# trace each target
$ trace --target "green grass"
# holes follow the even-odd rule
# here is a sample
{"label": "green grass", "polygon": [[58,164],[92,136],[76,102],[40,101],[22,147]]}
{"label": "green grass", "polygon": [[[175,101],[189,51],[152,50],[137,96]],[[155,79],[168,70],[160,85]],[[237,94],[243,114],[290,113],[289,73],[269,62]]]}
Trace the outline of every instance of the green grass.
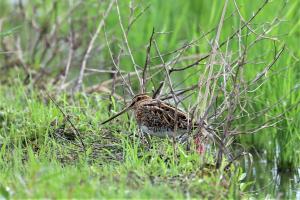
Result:
{"label": "green grass", "polygon": [[[195,153],[186,151],[183,147],[179,146],[174,159],[172,142],[167,140],[153,139],[153,148],[148,150],[141,143],[140,139],[128,133],[135,133],[136,129],[132,120],[128,128],[128,120],[120,121],[119,125],[114,124],[104,127],[99,126],[99,122],[108,116],[102,114],[106,108],[107,102],[101,100],[102,97],[97,95],[88,97],[79,95],[74,103],[69,102],[66,96],[62,95],[57,97],[57,101],[64,109],[78,129],[86,147],[85,153],[80,146],[80,142],[72,137],[68,140],[61,139],[68,133],[72,135],[70,124],[62,120],[63,116],[55,105],[40,93],[17,86],[12,88],[0,87],[0,111],[1,115],[0,126],[0,167],[1,171],[0,180],[0,196],[7,198],[126,198],[177,198],[181,199],[189,197],[196,198],[216,198],[233,197],[242,194],[237,179],[242,173],[238,170],[229,177],[226,173],[208,168],[203,165],[203,157]],[[207,153],[206,163],[214,162]],[[63,131],[59,131],[63,124],[67,125]]]}
{"label": "green grass", "polygon": [[[237,197],[236,184],[230,184],[231,190],[214,186],[220,184],[219,173],[207,177],[197,174],[202,162],[198,156],[179,151],[178,163],[174,163],[171,144],[164,140],[162,147],[146,151],[140,141],[127,134],[136,132],[135,123],[125,115],[114,124],[105,128],[98,126],[100,122],[108,117],[106,109],[109,103],[107,96],[78,94],[73,102],[66,94],[57,95],[57,100],[84,136],[84,142],[92,145],[87,147],[87,156],[71,141],[63,141],[52,135],[64,124],[62,114],[49,100],[45,100],[45,94],[37,91],[38,87],[53,88],[49,81],[58,71],[64,67],[69,50],[67,44],[63,43],[53,61],[45,67],[51,72],[41,81],[47,85],[16,86],[16,79],[24,80],[24,74],[21,67],[15,68],[8,66],[8,70],[0,71],[7,76],[0,76],[0,133],[1,155],[0,168],[4,173],[0,174],[0,194],[4,195],[8,186],[13,198],[29,197],[87,197],[143,197],[160,198],[189,197],[185,190],[189,191],[191,196],[196,198],[200,195],[208,198],[218,193],[222,197]],[[299,82],[300,78],[299,61],[300,54],[299,45],[300,26],[299,19],[299,1],[278,1],[269,2],[251,24],[259,33],[263,31],[258,25],[264,24],[266,28],[276,16],[281,21],[268,35],[277,37],[280,41],[274,42],[264,41],[256,45],[248,54],[248,60],[255,59],[258,55],[262,55],[265,63],[247,65],[245,69],[246,77],[250,80],[262,69],[274,55],[273,48],[286,44],[286,50],[267,76],[269,80],[257,91],[249,95],[251,102],[248,110],[259,111],[275,103],[281,98],[285,98],[280,104],[250,124],[244,124],[245,129],[259,124],[280,113],[288,111],[281,117],[281,121],[272,128],[265,129],[253,135],[239,137],[238,141],[244,146],[255,149],[260,152],[267,151],[267,156],[270,161],[276,159],[279,168],[283,170],[297,169],[300,165],[300,108],[287,109],[300,101]],[[128,41],[137,64],[143,66],[145,61],[146,47],[153,27],[158,31],[171,33],[157,36],[156,40],[162,52],[169,52],[198,37],[218,25],[223,5],[216,1],[150,0],[152,1],[140,1],[143,8],[150,4],[150,8],[136,21],[128,35]],[[42,51],[47,47],[44,42],[38,46],[36,55],[32,57],[32,45],[37,36],[36,32],[21,15],[14,14],[14,9],[5,1],[0,1],[0,17],[5,18],[0,35],[1,40],[16,41],[15,37],[20,37],[25,62],[36,71],[45,65]],[[68,78],[73,79],[77,74],[83,54],[100,18],[99,14],[107,8],[106,3],[100,4],[95,0],[89,0],[73,11],[72,18],[79,48],[72,64],[72,72]],[[58,1],[55,13],[52,9],[53,1],[47,0],[42,4],[37,0],[33,0],[24,7],[27,16],[35,19],[48,33],[55,22],[55,16],[64,16],[69,7],[68,1]],[[114,8],[106,21],[105,29],[114,55],[118,54],[123,38],[119,25],[117,13]],[[89,67],[93,68],[110,66],[111,59],[107,48],[99,49],[95,48],[88,61]],[[188,86],[198,81],[199,69],[194,68],[185,72],[172,75],[172,79],[183,83],[180,87]],[[247,21],[263,2],[255,0],[250,2],[238,1],[241,13]],[[224,41],[241,23],[236,15],[224,21],[220,41]],[[207,53],[211,50],[207,40],[212,40],[215,36],[215,31],[187,51],[186,55]],[[86,79],[84,84],[89,85],[111,79],[109,75],[97,74]],[[121,70],[133,71],[133,66],[126,50],[120,62]],[[128,1],[119,1],[124,26],[126,26],[129,14]],[[69,23],[64,23],[57,32],[58,37],[67,38],[70,28]],[[155,77],[153,84],[148,86],[148,92],[163,79],[164,75],[160,74]],[[97,40],[97,47],[106,44],[103,30]],[[8,62],[5,54],[0,52],[0,67]],[[230,0],[226,17],[234,11],[234,5]],[[236,39],[229,47],[234,53],[237,49]],[[117,112],[123,107],[118,102],[112,109]],[[105,147],[95,150],[95,140]],[[197,177],[189,182],[183,180],[193,174]],[[245,43],[249,43],[256,38],[252,34]],[[138,87],[133,76],[132,82],[136,92]],[[181,62],[178,67],[185,66],[192,61]],[[71,126],[66,122],[66,129],[69,134]],[[161,63],[153,58],[152,65]],[[158,183],[152,184],[152,175]],[[49,126],[56,119],[58,124]],[[161,152],[166,152],[162,159]],[[164,58],[170,60],[172,55]],[[122,94],[120,87],[116,90]],[[152,56],[156,55],[152,49]],[[172,177],[183,176],[178,179]],[[136,14],[143,9],[139,8]]]}

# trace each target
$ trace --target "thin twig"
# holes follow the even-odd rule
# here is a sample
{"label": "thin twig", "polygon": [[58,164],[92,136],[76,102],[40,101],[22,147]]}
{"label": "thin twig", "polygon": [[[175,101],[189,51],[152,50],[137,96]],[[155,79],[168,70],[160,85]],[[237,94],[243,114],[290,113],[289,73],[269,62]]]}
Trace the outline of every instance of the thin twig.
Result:
{"label": "thin twig", "polygon": [[63,87],[67,78],[72,61],[74,50],[74,34],[72,26],[72,19],[70,16],[69,20],[69,24],[71,29],[70,31],[69,42],[69,51],[68,56],[67,63],[65,67],[65,69],[63,73],[63,77],[61,82],[60,89],[63,89]]}
{"label": "thin twig", "polygon": [[118,0],[115,0],[117,12],[120,26],[123,34],[124,40],[126,46],[130,57],[135,71],[136,73],[136,75],[139,81],[139,84],[142,85],[142,81],[139,75],[137,67],[138,67],[138,66],[135,61],[134,57],[131,51],[127,37],[127,35],[123,25],[122,22],[121,16],[118,4]]}
{"label": "thin twig", "polygon": [[94,44],[100,32],[104,25],[106,19],[111,9],[113,4],[113,0],[111,0],[109,5],[102,17],[102,18],[99,23],[95,32],[93,35],[92,39],[90,41],[87,49],[82,62],[80,70],[80,73],[76,84],[74,90],[76,92],[80,90],[82,86],[84,74],[86,67],[88,59],[90,56],[90,54],[94,46]]}
{"label": "thin twig", "polygon": [[49,95],[46,91],[46,93],[49,98],[59,110],[63,115],[66,120],[68,121],[74,130],[76,132],[74,132],[76,136],[80,141],[81,144],[84,151],[85,152],[86,152],[86,148],[82,138],[81,137],[80,133],[79,132],[75,126],[70,119],[68,115],[66,115],[59,105],[56,102],[50,95],[50,93]]}
{"label": "thin twig", "polygon": [[154,35],[155,31],[153,27],[153,29],[149,40],[149,43],[147,47],[146,54],[146,58],[143,70],[142,77],[141,93],[145,93],[146,91],[147,78],[146,74],[147,72],[147,68],[150,63],[150,54],[152,43],[152,42]]}
{"label": "thin twig", "polygon": [[[127,82],[122,74],[122,73],[119,67],[119,63],[116,63],[114,59],[113,54],[110,47],[108,40],[106,31],[104,31],[105,38],[106,42],[109,52],[110,56],[114,66],[121,78],[123,82],[126,86],[131,96],[134,96],[134,93],[129,83],[127,83]],[[111,82],[114,83],[116,82],[116,79],[115,79]]]}

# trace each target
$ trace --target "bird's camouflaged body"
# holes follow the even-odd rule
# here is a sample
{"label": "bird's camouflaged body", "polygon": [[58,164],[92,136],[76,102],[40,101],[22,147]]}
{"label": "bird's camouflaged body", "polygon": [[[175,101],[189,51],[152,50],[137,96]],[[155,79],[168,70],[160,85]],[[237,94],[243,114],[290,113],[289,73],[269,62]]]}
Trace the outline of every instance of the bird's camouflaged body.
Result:
{"label": "bird's camouflaged body", "polygon": [[120,115],[129,110],[133,110],[134,112],[137,123],[140,129],[144,134],[156,136],[161,137],[175,137],[184,143],[188,137],[189,131],[193,130],[197,131],[194,137],[197,152],[201,154],[205,151],[205,147],[202,143],[203,137],[209,134],[209,129],[205,122],[201,127],[197,123],[193,123],[191,119],[182,111],[169,104],[164,102],[157,99],[154,99],[149,96],[144,94],[140,94],[135,96],[132,100],[131,104],[123,110],[117,114],[102,123],[104,124],[110,121]]}
{"label": "bird's camouflaged body", "polygon": [[135,96],[132,100],[131,104],[126,108],[114,116],[102,123],[103,124],[115,118],[125,112],[129,110],[133,110],[138,125],[140,129],[144,133],[160,137],[168,137],[179,136],[187,133],[198,128],[202,131],[197,131],[202,134],[207,130],[205,122],[200,128],[198,124],[192,122],[188,115],[179,109],[169,104],[157,99],[154,99],[149,96],[145,94],[141,94]]}
{"label": "bird's camouflaged body", "polygon": [[171,105],[156,99],[153,99],[147,95],[138,95],[134,97],[131,105],[135,115],[138,125],[142,132],[160,137],[164,137],[169,136],[167,137],[179,136],[189,132],[190,130],[194,130],[198,126],[189,118],[187,114],[177,108],[176,108]]}

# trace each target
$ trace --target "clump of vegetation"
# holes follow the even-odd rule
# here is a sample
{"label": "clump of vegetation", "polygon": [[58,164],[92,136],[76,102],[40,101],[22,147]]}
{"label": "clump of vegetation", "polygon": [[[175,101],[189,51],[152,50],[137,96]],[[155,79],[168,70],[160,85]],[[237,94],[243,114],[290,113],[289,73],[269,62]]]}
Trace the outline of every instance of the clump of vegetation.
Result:
{"label": "clump of vegetation", "polygon": [[[281,171],[298,169],[300,160],[298,145],[299,140],[298,117],[300,99],[297,84],[299,51],[295,41],[299,24],[294,23],[297,3],[259,1],[244,5],[234,1],[225,1],[223,7],[213,3],[169,1],[134,2],[113,0],[100,3],[93,1],[47,1],[42,2],[36,1],[12,3],[1,1],[0,32],[2,53],[0,60],[1,80],[0,93],[0,154],[4,161],[0,163],[5,172],[0,178],[4,180],[0,187],[2,196],[18,198],[23,196],[32,197],[121,197],[182,198],[195,197],[217,198],[245,196],[244,190],[250,183],[243,182],[245,176],[239,168],[241,159],[253,158],[248,151],[266,151],[269,160],[276,159],[277,170]],[[221,144],[201,157],[181,144],[156,138],[151,138],[151,149],[140,140],[135,121],[128,115],[107,126],[100,126],[101,122],[120,110],[136,93],[147,93],[158,99],[168,102],[190,114],[191,118],[201,124],[205,121],[214,130],[213,138],[217,137]],[[289,38],[281,35],[287,33],[285,27],[290,27]],[[272,10],[279,12],[271,15]],[[9,14],[14,17],[5,18]]]}
{"label": "clump of vegetation", "polygon": [[[133,122],[123,121],[108,128],[100,127],[99,123],[104,117],[101,113],[105,110],[108,102],[99,104],[99,95],[95,95],[88,98],[79,94],[73,103],[68,101],[66,96],[57,96],[57,102],[64,106],[66,112],[80,133],[85,147],[85,152],[81,145],[81,141],[77,138],[72,127],[57,107],[45,96],[39,92],[27,90],[21,86],[16,86],[11,94],[11,89],[1,88],[1,149],[0,153],[1,159],[0,165],[3,170],[1,174],[1,196],[6,197],[21,198],[25,196],[31,198],[47,197],[64,198],[104,197],[108,198],[133,197],[147,198],[152,197],[160,198],[215,197],[216,192],[220,198],[239,195],[241,191],[239,187],[239,183],[234,181],[242,176],[242,172],[236,169],[229,172],[215,170],[213,166],[203,163],[204,159],[213,162],[212,158],[205,158],[192,151],[188,152],[180,145],[176,159],[174,159],[172,143],[168,140],[154,139],[151,149],[146,149],[137,136],[136,129]],[[10,104],[13,99],[15,104]]]}

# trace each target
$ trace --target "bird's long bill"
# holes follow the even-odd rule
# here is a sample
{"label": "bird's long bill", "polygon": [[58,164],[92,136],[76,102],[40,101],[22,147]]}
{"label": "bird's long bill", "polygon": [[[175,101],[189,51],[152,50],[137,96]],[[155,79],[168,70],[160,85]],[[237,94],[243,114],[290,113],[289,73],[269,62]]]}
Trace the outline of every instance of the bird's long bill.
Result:
{"label": "bird's long bill", "polygon": [[127,107],[115,115],[111,117],[105,121],[100,124],[102,125],[108,122],[121,115],[127,111],[132,107],[130,106]]}

